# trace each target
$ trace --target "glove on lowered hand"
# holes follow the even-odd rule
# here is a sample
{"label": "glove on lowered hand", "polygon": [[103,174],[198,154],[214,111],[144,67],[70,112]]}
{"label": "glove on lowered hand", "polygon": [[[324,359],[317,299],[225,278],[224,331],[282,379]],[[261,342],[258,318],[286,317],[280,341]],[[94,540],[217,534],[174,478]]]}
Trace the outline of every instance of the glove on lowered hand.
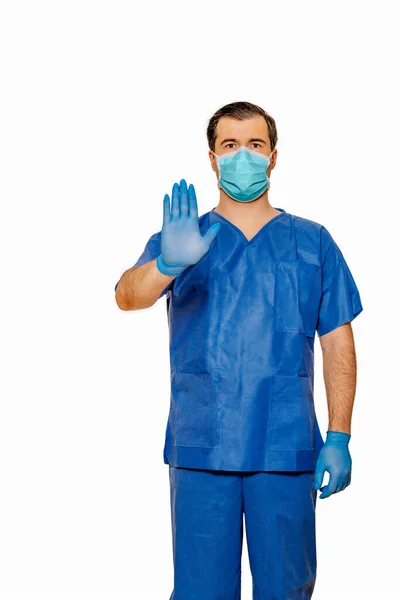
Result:
{"label": "glove on lowered hand", "polygon": [[[317,461],[314,480],[314,486],[316,490],[321,489],[320,499],[329,497],[332,494],[343,490],[351,483],[351,472],[352,462],[348,446],[351,436],[347,433],[329,430],[327,433],[326,441],[319,454]],[[325,471],[328,471],[330,475],[328,485],[321,488]]]}

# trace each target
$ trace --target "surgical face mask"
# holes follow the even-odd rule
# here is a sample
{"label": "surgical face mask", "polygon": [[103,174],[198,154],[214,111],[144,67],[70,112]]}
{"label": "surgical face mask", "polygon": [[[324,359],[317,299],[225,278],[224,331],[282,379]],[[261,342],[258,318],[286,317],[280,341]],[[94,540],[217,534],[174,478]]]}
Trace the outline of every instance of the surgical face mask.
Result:
{"label": "surgical face mask", "polygon": [[268,156],[250,149],[242,145],[237,151],[227,153],[222,155],[218,155],[214,152],[212,153],[216,156],[219,172],[219,185],[229,196],[238,201],[243,202],[249,202],[254,200],[260,196],[269,186],[269,180],[266,171],[270,164],[270,158],[273,152]]}

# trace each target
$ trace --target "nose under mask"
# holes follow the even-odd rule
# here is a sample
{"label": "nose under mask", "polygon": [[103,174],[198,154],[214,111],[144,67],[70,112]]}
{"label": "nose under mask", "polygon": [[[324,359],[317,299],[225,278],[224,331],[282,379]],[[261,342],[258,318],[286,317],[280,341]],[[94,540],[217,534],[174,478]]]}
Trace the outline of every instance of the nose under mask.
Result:
{"label": "nose under mask", "polygon": [[219,185],[229,196],[238,201],[243,202],[249,202],[254,200],[260,196],[269,186],[269,180],[266,171],[270,164],[270,158],[273,152],[268,156],[250,149],[242,145],[237,151],[219,155],[213,152],[216,157],[219,171]]}

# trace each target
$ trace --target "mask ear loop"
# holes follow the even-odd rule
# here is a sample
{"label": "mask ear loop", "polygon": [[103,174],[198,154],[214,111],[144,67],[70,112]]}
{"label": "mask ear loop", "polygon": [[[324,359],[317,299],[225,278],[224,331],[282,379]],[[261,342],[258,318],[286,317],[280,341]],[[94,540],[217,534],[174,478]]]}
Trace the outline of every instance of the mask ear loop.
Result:
{"label": "mask ear loop", "polygon": [[[271,163],[271,158],[274,151],[273,149],[272,151],[268,157],[269,165],[268,163],[267,171],[269,167],[270,167]],[[266,176],[268,183],[267,189],[269,189],[270,185],[270,179],[266,173]]]}
{"label": "mask ear loop", "polygon": [[218,155],[213,151],[211,151],[214,155],[216,158],[216,160],[218,168],[218,180],[219,188],[220,188],[221,170],[219,162],[220,156]]}

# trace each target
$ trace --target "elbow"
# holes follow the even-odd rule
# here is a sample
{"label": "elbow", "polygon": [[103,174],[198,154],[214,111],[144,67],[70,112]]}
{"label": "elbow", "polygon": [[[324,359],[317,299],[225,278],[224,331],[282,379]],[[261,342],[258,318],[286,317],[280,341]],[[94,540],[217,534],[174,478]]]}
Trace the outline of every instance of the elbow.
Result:
{"label": "elbow", "polygon": [[118,283],[115,290],[115,300],[117,305],[120,310],[124,311],[128,311],[133,309],[131,305],[133,303],[129,303],[126,298],[125,294],[123,292],[123,286],[122,286],[119,281]]}
{"label": "elbow", "polygon": [[118,291],[118,287],[117,290],[115,294],[115,297],[116,303],[119,309],[123,311],[127,311],[131,309],[124,299],[123,295]]}
{"label": "elbow", "polygon": [[118,308],[123,311],[133,311],[148,308],[155,304],[156,300],[152,301],[140,299],[139,297],[133,297],[128,300],[126,298],[118,289],[115,294],[115,298]]}
{"label": "elbow", "polygon": [[117,305],[119,309],[123,311],[127,311],[132,310],[129,306],[125,304],[121,301],[116,300]]}

